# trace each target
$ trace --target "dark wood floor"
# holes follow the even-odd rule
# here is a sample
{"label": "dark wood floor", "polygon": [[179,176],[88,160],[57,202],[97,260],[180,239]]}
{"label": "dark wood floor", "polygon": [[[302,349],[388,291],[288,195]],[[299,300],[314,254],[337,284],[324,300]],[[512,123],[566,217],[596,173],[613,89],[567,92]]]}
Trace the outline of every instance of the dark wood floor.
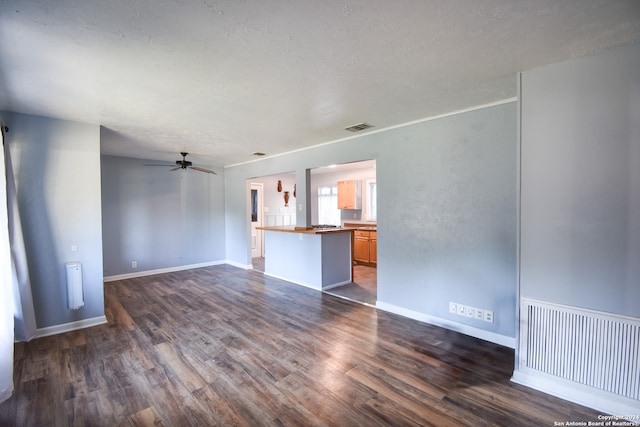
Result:
{"label": "dark wood floor", "polygon": [[596,420],[595,412],[509,382],[513,367],[513,350],[264,276],[257,272],[224,265],[104,284],[108,324],[16,345],[15,395],[0,405],[0,425],[31,426],[136,426],[141,425],[196,426],[226,425],[331,426],[431,425],[436,426],[552,426],[555,421]]}

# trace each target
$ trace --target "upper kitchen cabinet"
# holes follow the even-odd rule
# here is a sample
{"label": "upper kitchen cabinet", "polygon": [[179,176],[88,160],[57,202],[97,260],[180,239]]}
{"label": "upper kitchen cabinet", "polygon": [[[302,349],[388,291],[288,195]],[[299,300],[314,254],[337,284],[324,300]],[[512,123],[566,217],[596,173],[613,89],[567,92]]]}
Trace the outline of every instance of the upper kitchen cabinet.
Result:
{"label": "upper kitchen cabinet", "polygon": [[361,181],[352,180],[337,181],[338,203],[338,209],[361,209],[362,207]]}

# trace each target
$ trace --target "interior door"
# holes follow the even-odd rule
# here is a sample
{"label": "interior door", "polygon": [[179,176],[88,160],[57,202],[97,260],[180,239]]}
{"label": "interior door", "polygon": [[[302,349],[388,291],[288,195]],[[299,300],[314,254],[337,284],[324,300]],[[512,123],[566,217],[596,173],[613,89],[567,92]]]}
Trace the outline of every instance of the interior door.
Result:
{"label": "interior door", "polygon": [[263,184],[259,183],[251,183],[251,192],[250,196],[251,208],[251,240],[252,258],[264,257],[263,231],[256,228],[261,227],[263,222]]}

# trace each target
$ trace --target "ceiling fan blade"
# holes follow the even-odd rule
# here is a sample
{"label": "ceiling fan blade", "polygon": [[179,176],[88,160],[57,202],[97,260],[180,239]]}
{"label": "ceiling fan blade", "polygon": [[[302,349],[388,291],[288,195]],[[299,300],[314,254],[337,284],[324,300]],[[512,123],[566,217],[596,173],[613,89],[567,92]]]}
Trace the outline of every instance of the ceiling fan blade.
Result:
{"label": "ceiling fan blade", "polygon": [[202,172],[213,174],[217,175],[217,173],[215,171],[199,167],[193,166],[188,167],[191,169],[193,169]]}
{"label": "ceiling fan blade", "polygon": [[187,168],[206,173],[217,175],[215,171],[208,169],[195,166],[192,166],[192,162],[186,160],[187,152],[181,152],[182,160],[175,161],[176,165],[172,164],[146,164],[143,166],[164,166],[164,167],[168,166],[173,168],[169,171],[174,171],[182,169],[187,169]]}

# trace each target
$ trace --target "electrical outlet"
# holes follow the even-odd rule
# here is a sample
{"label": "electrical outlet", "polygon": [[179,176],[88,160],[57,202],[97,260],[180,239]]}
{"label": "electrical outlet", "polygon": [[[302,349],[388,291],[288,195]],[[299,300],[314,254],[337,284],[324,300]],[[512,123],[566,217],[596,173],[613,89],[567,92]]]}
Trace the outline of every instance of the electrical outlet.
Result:
{"label": "electrical outlet", "polygon": [[134,269],[138,268],[137,267],[137,261],[132,261],[131,263],[131,267]]}
{"label": "electrical outlet", "polygon": [[455,314],[469,318],[473,319],[487,322],[492,323],[494,322],[494,315],[493,311],[473,307],[453,302],[449,302],[449,313]]}
{"label": "electrical outlet", "polygon": [[457,304],[452,302],[449,302],[449,312],[453,314],[457,314]]}

